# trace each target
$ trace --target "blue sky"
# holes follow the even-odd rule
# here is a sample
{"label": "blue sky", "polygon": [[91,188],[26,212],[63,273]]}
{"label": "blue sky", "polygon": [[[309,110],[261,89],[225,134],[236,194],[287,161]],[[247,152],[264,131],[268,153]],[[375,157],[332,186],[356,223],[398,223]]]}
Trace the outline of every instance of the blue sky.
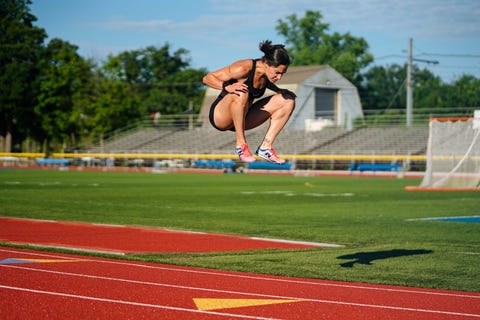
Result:
{"label": "blue sky", "polygon": [[100,61],[108,55],[153,46],[161,47],[166,43],[170,44],[172,52],[182,47],[190,52],[191,66],[212,71],[239,59],[261,57],[257,43],[268,38],[276,43],[282,43],[284,39],[278,35],[275,29],[279,19],[283,20],[292,13],[302,18],[307,10],[320,11],[323,16],[322,22],[330,24],[329,32],[350,33],[354,36],[363,38],[368,42],[376,64],[385,65],[396,63],[401,64],[406,62],[408,39],[412,37],[414,58],[439,61],[438,65],[416,62],[422,68],[427,68],[447,82],[453,81],[465,73],[480,78],[480,0],[405,0],[401,1],[385,0],[178,0],[174,1],[156,0],[32,0],[31,12],[38,18],[37,25],[45,29],[50,38],[60,38],[78,46],[80,55]]}

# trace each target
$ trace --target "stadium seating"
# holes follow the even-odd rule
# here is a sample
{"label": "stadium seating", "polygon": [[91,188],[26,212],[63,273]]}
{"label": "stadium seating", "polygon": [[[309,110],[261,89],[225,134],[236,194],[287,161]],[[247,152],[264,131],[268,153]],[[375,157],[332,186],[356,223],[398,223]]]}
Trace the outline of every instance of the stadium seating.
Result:
{"label": "stadium seating", "polygon": [[[299,155],[306,154],[324,155],[335,154],[354,155],[358,154],[375,155],[410,155],[425,154],[428,137],[428,127],[373,127],[350,130],[339,128],[327,128],[317,132],[310,132],[286,129],[282,131],[275,142],[275,148],[279,154]],[[194,128],[190,130],[183,130],[148,128],[138,128],[106,140],[103,147],[97,146],[87,152],[125,153],[169,153],[192,154],[232,154],[235,146],[235,133],[230,131],[221,132],[212,128]],[[267,127],[263,126],[247,132],[246,136],[252,149],[256,148],[262,140]]]}

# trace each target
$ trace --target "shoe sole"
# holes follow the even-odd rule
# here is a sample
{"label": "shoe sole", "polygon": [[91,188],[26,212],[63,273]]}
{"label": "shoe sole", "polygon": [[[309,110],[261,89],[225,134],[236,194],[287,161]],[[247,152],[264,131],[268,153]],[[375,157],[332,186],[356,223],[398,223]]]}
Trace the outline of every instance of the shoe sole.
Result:
{"label": "shoe sole", "polygon": [[249,163],[254,162],[257,160],[252,156],[251,159],[242,159],[239,155],[239,160],[243,162]]}
{"label": "shoe sole", "polygon": [[256,153],[256,155],[264,159],[264,160],[268,160],[266,161],[276,164],[284,164],[285,162],[286,161],[282,162],[278,162],[274,161],[267,157],[260,154]]}

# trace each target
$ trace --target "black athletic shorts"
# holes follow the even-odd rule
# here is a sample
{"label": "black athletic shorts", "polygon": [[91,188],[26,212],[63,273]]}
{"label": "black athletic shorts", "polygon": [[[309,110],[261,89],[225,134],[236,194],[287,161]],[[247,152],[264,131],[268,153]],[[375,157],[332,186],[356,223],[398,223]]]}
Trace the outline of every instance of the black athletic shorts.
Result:
{"label": "black athletic shorts", "polygon": [[227,130],[231,131],[235,131],[235,128],[233,127],[229,129],[221,129],[216,126],[214,122],[214,111],[217,105],[223,98],[225,96],[229,93],[223,89],[222,91],[216,99],[212,104],[210,108],[209,116],[209,120],[212,126],[218,130],[221,131],[227,131]]}

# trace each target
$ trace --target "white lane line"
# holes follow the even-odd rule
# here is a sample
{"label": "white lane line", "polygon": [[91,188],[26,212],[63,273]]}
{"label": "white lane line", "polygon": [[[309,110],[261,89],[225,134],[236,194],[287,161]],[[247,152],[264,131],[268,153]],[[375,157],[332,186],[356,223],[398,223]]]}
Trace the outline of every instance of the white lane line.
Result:
{"label": "white lane line", "polygon": [[270,238],[252,237],[248,237],[249,239],[263,241],[272,242],[285,243],[290,244],[294,244],[307,245],[317,247],[344,247],[343,245],[324,243],[313,242],[301,241],[290,240],[276,239]]}
{"label": "white lane line", "polygon": [[50,291],[38,290],[26,288],[8,286],[0,285],[0,288],[11,290],[21,291],[33,293],[49,295],[80,299],[102,302],[114,303],[145,307],[155,308],[186,312],[208,314],[228,317],[231,318],[257,319],[261,320],[268,319],[273,319],[271,318],[255,317],[251,316],[217,312],[183,308],[160,305],[137,302],[104,298],[70,294]]}
{"label": "white lane line", "polygon": [[362,307],[393,310],[404,311],[410,311],[423,313],[427,313],[451,315],[456,315],[480,318],[480,314],[472,314],[455,312],[430,309],[424,309],[392,306],[376,304],[367,304],[344,301],[317,299],[275,295],[264,294],[227,290],[211,289],[200,287],[194,287],[168,284],[143,281],[100,276],[82,274],[76,273],[64,272],[32,268],[9,265],[0,265],[2,267],[27,270],[54,274],[68,276],[80,277],[92,279],[104,280],[122,282],[136,284],[164,287],[196,291],[203,291],[210,292],[231,294],[262,297],[277,299],[295,300],[312,302]]}
{"label": "white lane line", "polygon": [[[480,299],[480,294],[458,293],[443,292],[420,290],[410,290],[406,288],[387,288],[381,287],[350,284],[332,283],[328,283],[320,282],[320,280],[314,281],[300,280],[289,278],[284,279],[259,275],[258,276],[254,275],[229,273],[218,271],[210,271],[200,270],[196,268],[186,269],[190,267],[185,267],[184,269],[174,266],[147,265],[140,262],[111,261],[99,259],[82,259],[87,262],[92,262],[110,264],[157,270],[195,274],[212,275],[225,277],[247,279],[267,281],[284,283],[301,284],[316,286],[335,287],[353,289],[403,293],[416,294],[421,294],[435,296],[444,296],[465,298]],[[39,256],[44,256],[56,258],[67,258],[60,255],[36,253],[27,253],[29,254]],[[25,254],[24,251],[3,249],[0,248],[0,251],[10,252],[20,254]],[[70,259],[79,259],[77,258],[69,258]]]}
{"label": "white lane line", "polygon": [[480,218],[480,215],[474,215],[470,216],[457,216],[439,217],[434,217],[420,218],[416,218],[406,219],[406,221],[425,221],[448,220],[463,219]]}

